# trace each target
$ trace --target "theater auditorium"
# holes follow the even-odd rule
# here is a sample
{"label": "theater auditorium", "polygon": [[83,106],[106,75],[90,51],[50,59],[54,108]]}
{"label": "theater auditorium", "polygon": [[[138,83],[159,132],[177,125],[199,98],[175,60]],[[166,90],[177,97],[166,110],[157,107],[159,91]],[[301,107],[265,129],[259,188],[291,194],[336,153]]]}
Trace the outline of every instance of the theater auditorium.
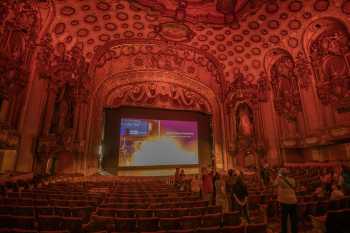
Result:
{"label": "theater auditorium", "polygon": [[350,0],[0,0],[0,233],[274,233],[350,233]]}

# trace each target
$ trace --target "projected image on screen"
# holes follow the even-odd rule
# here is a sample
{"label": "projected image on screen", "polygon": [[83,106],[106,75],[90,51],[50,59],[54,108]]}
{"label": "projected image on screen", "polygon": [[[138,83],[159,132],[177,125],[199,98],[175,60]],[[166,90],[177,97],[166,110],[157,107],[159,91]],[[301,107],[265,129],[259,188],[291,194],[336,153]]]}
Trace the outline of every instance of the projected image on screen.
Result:
{"label": "projected image on screen", "polygon": [[158,120],[148,119],[141,119],[121,118],[120,136],[119,159],[119,166],[144,166],[167,165],[192,164],[198,164],[198,141],[197,122],[193,121]]}

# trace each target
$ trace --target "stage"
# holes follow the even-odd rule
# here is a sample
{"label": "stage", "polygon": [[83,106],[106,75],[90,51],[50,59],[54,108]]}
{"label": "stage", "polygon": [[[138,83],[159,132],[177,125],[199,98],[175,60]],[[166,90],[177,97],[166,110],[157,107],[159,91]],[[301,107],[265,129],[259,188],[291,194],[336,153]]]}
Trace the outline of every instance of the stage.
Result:
{"label": "stage", "polygon": [[211,115],[199,112],[178,110],[167,110],[133,107],[121,107],[117,108],[109,108],[104,110],[104,131],[100,168],[111,174],[121,176],[164,176],[173,175],[176,168],[183,168],[186,174],[195,174],[199,172],[199,168],[204,166],[207,167],[212,167],[212,150]]}

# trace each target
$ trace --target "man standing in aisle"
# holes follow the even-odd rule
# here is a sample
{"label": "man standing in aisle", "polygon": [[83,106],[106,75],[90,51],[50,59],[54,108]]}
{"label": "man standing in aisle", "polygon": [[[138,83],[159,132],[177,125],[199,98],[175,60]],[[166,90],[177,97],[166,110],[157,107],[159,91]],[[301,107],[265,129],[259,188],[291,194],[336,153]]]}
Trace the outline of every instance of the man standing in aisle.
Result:
{"label": "man standing in aisle", "polygon": [[279,172],[277,177],[274,183],[274,186],[277,186],[277,199],[281,206],[281,233],[288,233],[288,217],[290,217],[291,225],[291,229],[292,233],[298,233],[297,220],[297,199],[295,190],[296,186],[295,180],[288,176],[289,172],[287,168],[282,168]]}

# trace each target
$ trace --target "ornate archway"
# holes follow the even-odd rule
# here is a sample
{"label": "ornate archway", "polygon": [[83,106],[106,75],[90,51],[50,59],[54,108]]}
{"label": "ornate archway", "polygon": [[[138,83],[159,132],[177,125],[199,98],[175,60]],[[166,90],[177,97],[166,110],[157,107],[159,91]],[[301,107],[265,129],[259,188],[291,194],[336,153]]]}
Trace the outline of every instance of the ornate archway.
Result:
{"label": "ornate archway", "polygon": [[122,41],[110,43],[97,54],[90,68],[90,75],[94,72],[93,89],[88,102],[89,110],[86,135],[85,162],[85,171],[94,170],[97,164],[98,147],[101,143],[103,127],[103,109],[108,107],[129,106],[136,106],[169,109],[201,111],[212,115],[212,124],[214,144],[213,154],[217,167],[223,168],[224,146],[222,131],[221,106],[220,102],[224,82],[221,69],[216,60],[208,55],[190,47],[182,46],[171,46],[158,41]]}

